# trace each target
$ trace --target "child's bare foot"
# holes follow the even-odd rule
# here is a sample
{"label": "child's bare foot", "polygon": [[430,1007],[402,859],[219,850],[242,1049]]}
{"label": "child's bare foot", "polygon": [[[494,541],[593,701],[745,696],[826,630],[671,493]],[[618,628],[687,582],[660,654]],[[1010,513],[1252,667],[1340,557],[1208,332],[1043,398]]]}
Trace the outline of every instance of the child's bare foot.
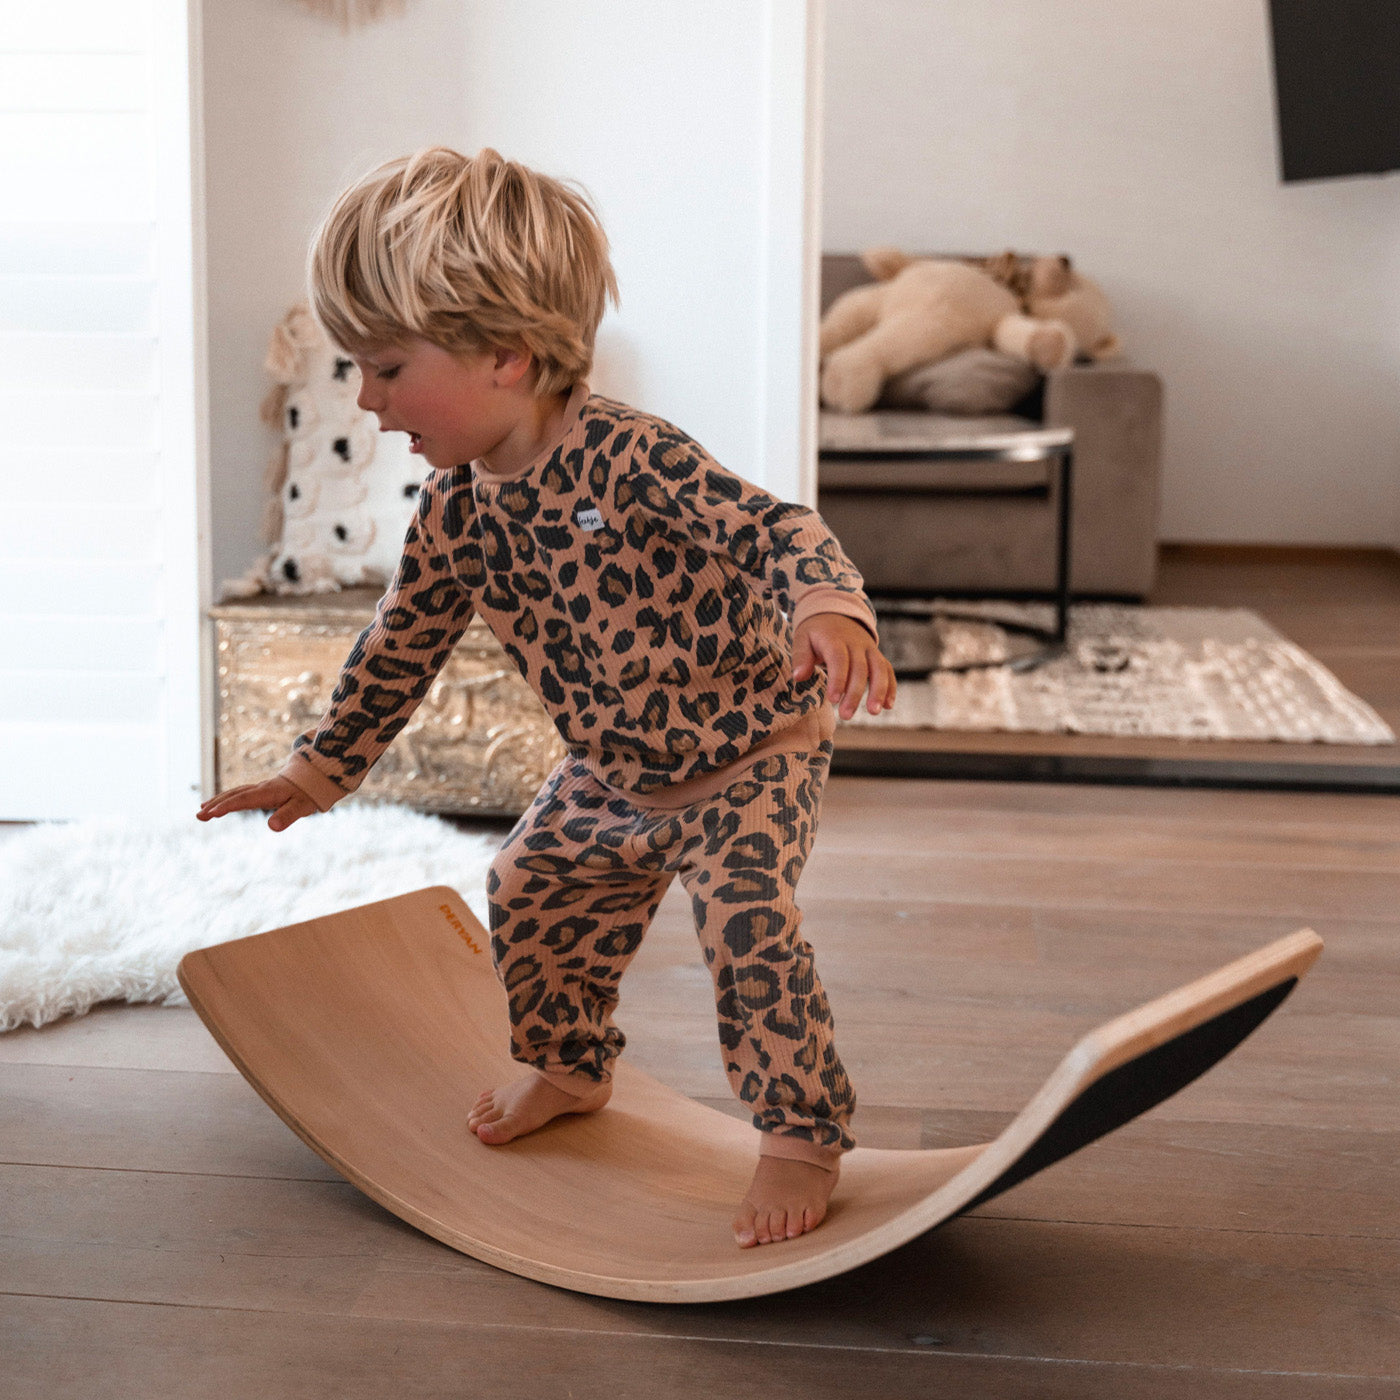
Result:
{"label": "child's bare foot", "polygon": [[826,1169],[813,1163],[779,1157],[761,1156],[749,1190],[733,1223],[736,1241],[741,1248],[791,1239],[816,1228],[825,1218],[828,1200],[838,1180],[839,1168]]}
{"label": "child's bare foot", "polygon": [[499,1145],[529,1133],[562,1114],[595,1112],[607,1103],[611,1094],[611,1084],[604,1084],[585,1096],[572,1095],[540,1076],[532,1073],[505,1086],[483,1092],[469,1115],[468,1127],[484,1144]]}

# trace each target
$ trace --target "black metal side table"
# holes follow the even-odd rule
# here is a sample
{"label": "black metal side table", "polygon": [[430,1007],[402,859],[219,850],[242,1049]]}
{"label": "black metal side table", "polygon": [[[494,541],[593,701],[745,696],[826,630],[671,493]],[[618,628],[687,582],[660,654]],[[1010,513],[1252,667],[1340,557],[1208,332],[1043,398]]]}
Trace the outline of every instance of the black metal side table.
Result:
{"label": "black metal side table", "polygon": [[[1074,432],[1069,428],[1042,428],[1020,418],[964,419],[932,413],[883,411],[873,414],[850,415],[822,412],[819,444],[822,489],[875,490],[927,495],[994,496],[1035,494],[1054,499],[1056,511],[1055,620],[1053,629],[940,607],[936,615],[984,622],[1034,637],[1044,644],[1038,651],[1013,658],[932,669],[967,670],[1009,665],[1028,670],[1061,653],[1067,636],[1070,599],[1071,520]],[[963,483],[951,488],[930,479],[929,464],[954,462],[961,464],[1045,464],[1050,470],[1043,483]],[[883,612],[928,617],[928,612],[907,611],[895,603],[885,603]],[[878,472],[872,473],[872,459],[878,463]]]}

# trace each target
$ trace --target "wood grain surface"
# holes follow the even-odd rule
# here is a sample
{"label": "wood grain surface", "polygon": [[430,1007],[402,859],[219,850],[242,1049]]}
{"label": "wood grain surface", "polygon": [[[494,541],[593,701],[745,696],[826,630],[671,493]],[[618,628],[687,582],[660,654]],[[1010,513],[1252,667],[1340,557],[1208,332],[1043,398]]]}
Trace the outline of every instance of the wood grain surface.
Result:
{"label": "wood grain surface", "polygon": [[[1021,1113],[991,1142],[909,1150],[858,1148],[843,1159],[842,1178],[822,1228],[778,1248],[736,1249],[728,1222],[752,1172],[759,1140],[752,1128],[693,1100],[623,1063],[608,1107],[592,1115],[564,1117],[505,1147],[486,1147],[465,1129],[461,1107],[476,1087],[519,1075],[504,1052],[509,1036],[503,995],[489,963],[489,937],[456,890],[434,887],[191,953],[180,964],[180,981],[192,1004],[239,1071],[307,1145],[368,1196],[435,1239],[515,1274],[601,1296],[651,1302],[709,1302],[757,1296],[820,1281],[886,1254],[1018,1180],[1143,1111],[1175,1091],[1170,1063],[1206,1025],[1276,988],[1284,995],[1317,957],[1322,941],[1309,930],[1298,932],[1099,1027],[1075,1045]],[[1252,1029],[1189,1053],[1192,1079]],[[1088,1111],[1093,1126],[1067,1126]]]}

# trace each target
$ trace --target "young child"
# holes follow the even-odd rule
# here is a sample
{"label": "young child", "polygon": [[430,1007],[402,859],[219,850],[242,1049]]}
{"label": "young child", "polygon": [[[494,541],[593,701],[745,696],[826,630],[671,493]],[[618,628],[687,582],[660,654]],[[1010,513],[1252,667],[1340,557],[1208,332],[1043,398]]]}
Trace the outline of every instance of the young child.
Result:
{"label": "young child", "polygon": [[362,371],[359,402],[386,431],[407,432],[429,467],[395,576],[343,667],[327,713],[274,779],[220,793],[200,808],[201,821],[242,809],[271,810],[275,832],[353,792],[425,695],[474,613],[483,617],[548,710],[568,750],[493,862],[487,885],[493,960],[509,996],[512,1055],[528,1072],[481,1095],[467,1121],[482,1143],[503,1144],[561,1115],[602,1108],[625,1037],[611,1022],[620,980],[674,875],[688,892],[715,989],[727,1076],[759,1129],[757,1171],[733,1224],[740,1247],[793,1238],[821,1223],[850,1135],[855,1098],[833,1043],[831,1017],[793,895],[813,838],[836,725],[832,704],[849,720],[865,694],[872,714],[892,704],[896,687],[858,574],[813,510],[780,502],[724,469],[674,425],[590,392],[585,381],[606,299],[618,300],[606,238],[586,197],[485,149],[473,159],[437,147],[381,166],[342,194],[315,237],[309,268],[315,314]]}

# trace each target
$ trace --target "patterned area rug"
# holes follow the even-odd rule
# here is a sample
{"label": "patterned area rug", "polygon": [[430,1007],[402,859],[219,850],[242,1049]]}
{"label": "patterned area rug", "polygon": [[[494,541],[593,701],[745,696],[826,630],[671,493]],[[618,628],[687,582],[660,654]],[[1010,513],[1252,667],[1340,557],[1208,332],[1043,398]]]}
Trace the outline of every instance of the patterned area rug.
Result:
{"label": "patterned area rug", "polygon": [[[1085,604],[1072,608],[1068,644],[1061,655],[1029,670],[1010,666],[942,671],[922,679],[901,679],[895,708],[876,718],[861,710],[853,723],[880,727],[1019,732],[1366,745],[1394,744],[1396,736],[1371,707],[1346,689],[1327,669],[1248,610]],[[901,674],[1023,656],[1038,646],[1025,636],[996,626],[995,618],[1051,626],[1054,614],[1048,605],[930,600],[919,616],[881,615],[881,634],[886,653]]]}

